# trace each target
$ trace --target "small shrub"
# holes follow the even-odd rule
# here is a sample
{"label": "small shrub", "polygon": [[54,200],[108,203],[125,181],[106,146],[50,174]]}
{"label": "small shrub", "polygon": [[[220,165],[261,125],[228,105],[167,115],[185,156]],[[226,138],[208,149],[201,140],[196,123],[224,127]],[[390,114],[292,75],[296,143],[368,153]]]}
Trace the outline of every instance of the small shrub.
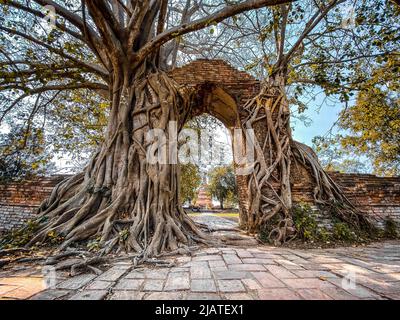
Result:
{"label": "small shrub", "polygon": [[100,248],[100,238],[95,238],[97,239],[92,240],[87,243],[87,248],[90,252],[94,252],[99,250]]}
{"label": "small shrub", "polygon": [[331,236],[327,229],[323,227],[319,227],[317,222],[313,216],[313,212],[311,207],[307,204],[301,204],[303,205],[298,205],[293,208],[293,217],[294,223],[298,233],[299,238],[305,241],[313,242],[320,241],[325,242],[329,242]]}
{"label": "small shrub", "polygon": [[330,232],[325,228],[321,228],[319,231],[319,238],[322,242],[329,243],[331,240],[332,236],[331,232]]}
{"label": "small shrub", "polygon": [[63,237],[56,232],[54,231],[50,231],[47,235],[47,239],[49,243],[53,245],[62,243],[64,241],[64,237]]}
{"label": "small shrub", "polygon": [[334,224],[333,229],[333,237],[337,240],[346,241],[355,241],[357,240],[357,236],[351,229],[347,223],[342,222],[338,222]]}
{"label": "small shrub", "polygon": [[10,232],[6,233],[4,237],[0,241],[0,248],[8,249],[9,248],[16,248],[25,246],[32,238],[35,232],[39,229],[40,223],[37,221],[29,220],[24,227],[10,231]]}
{"label": "small shrub", "polygon": [[397,239],[399,236],[398,230],[398,226],[396,222],[390,217],[386,217],[384,223],[384,237],[388,238],[389,239]]}
{"label": "small shrub", "polygon": [[128,238],[130,234],[130,233],[129,229],[125,229],[119,232],[119,236],[121,241],[126,241]]}

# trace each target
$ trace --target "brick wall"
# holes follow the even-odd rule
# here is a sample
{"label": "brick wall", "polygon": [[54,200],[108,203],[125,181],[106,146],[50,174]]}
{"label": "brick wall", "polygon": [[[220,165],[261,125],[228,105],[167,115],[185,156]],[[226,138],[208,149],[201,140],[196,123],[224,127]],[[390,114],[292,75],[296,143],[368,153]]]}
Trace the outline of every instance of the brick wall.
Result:
{"label": "brick wall", "polygon": [[6,231],[23,226],[27,221],[35,217],[35,213],[41,202],[48,197],[55,186],[67,176],[54,176],[52,177],[29,181],[6,183],[0,184],[0,232]]}
{"label": "brick wall", "polygon": [[[386,178],[363,174],[350,174],[330,173],[331,177],[342,187],[348,197],[361,209],[369,214],[376,222],[377,226],[382,226],[382,221],[386,216],[390,216],[400,223],[400,177]],[[5,231],[14,228],[22,226],[26,221],[35,217],[35,212],[43,200],[50,196],[51,191],[57,184],[67,176],[56,176],[39,180],[16,183],[0,184],[0,231]],[[296,181],[292,181],[294,202],[312,203],[312,184],[306,179]],[[329,225],[329,217],[320,216],[319,219],[324,225]],[[241,184],[245,185],[245,181],[242,179],[239,184],[239,193]],[[240,199],[246,199],[245,195]]]}
{"label": "brick wall", "polygon": [[[169,74],[177,83],[187,88],[195,88],[202,100],[202,92],[201,87],[205,85],[205,90],[209,90],[210,86],[218,86],[227,92],[235,101],[238,107],[238,115],[241,116],[242,111],[240,107],[249,99],[255,96],[260,91],[260,81],[256,79],[252,76],[245,72],[239,71],[223,60],[213,60],[199,59],[179,68],[172,70]],[[197,108],[201,109],[201,105],[198,105]]]}
{"label": "brick wall", "polygon": [[370,216],[376,219],[378,225],[382,226],[382,221],[385,217],[389,216],[396,221],[400,223],[400,177],[378,177],[373,175],[361,174],[346,174],[332,173],[331,176],[343,189],[346,193],[349,199],[362,210],[369,213]]}
{"label": "brick wall", "polygon": [[[372,219],[376,226],[382,227],[385,218],[390,217],[394,220],[400,223],[400,177],[379,177],[368,174],[343,174],[336,172],[330,172],[329,174],[334,181],[340,186],[349,200],[358,208],[363,212],[367,213]],[[310,176],[306,173],[293,172],[296,177],[292,183],[293,201],[312,204],[313,200],[313,185]],[[325,224],[329,224],[328,217],[321,216],[320,219],[325,221]]]}

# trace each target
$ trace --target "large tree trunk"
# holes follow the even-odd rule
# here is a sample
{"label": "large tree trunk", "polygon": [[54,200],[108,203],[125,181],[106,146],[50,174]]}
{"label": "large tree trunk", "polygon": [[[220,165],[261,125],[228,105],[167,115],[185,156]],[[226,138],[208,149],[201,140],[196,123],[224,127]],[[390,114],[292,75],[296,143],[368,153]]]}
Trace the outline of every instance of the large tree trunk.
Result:
{"label": "large tree trunk", "polygon": [[[112,107],[105,140],[100,150],[83,172],[61,183],[53,192],[50,198],[41,207],[40,221],[45,221],[36,236],[32,239],[31,244],[45,241],[50,232],[61,235],[64,239],[63,247],[80,240],[99,239],[104,254],[116,247],[140,253],[145,257],[158,255],[164,251],[175,251],[179,248],[204,240],[204,236],[182,209],[179,199],[178,167],[175,161],[176,157],[176,141],[170,140],[169,123],[174,121],[180,131],[189,108],[185,99],[177,90],[177,85],[163,72],[144,72],[131,85],[127,85],[123,76],[115,76],[111,90]],[[160,130],[166,137],[165,141],[157,141],[157,137],[152,141],[148,141],[147,136],[151,130]],[[154,163],[150,161],[150,156],[164,158],[164,163]],[[154,143],[160,144],[161,148],[154,148]]]}
{"label": "large tree trunk", "polygon": [[[277,74],[269,79],[263,87],[261,92],[244,106],[249,115],[244,124],[244,128],[249,130],[259,126],[259,131],[264,133],[254,141],[255,151],[255,157],[254,170],[249,181],[251,200],[247,227],[250,232],[258,232],[271,218],[280,217],[269,235],[277,243],[295,234],[291,213],[292,203],[290,181],[291,153],[290,143],[292,139],[290,125],[290,115],[288,103],[286,99],[284,78],[281,74]],[[279,189],[275,190],[276,181]]]}
{"label": "large tree trunk", "polygon": [[312,149],[293,140],[290,125],[290,112],[285,90],[285,74],[278,72],[269,78],[258,95],[247,103],[244,108],[248,115],[243,124],[243,129],[257,129],[259,133],[254,142],[255,152],[254,170],[249,179],[249,189],[250,203],[246,228],[249,233],[267,232],[267,237],[277,245],[295,238],[296,234],[292,213],[293,202],[290,182],[291,174],[291,166],[296,163],[304,166],[313,177],[315,182],[314,195],[315,204],[324,206],[324,210],[329,210],[339,218],[351,224],[357,228],[364,227],[370,227],[369,221],[355,208],[336,184],[323,169]]}

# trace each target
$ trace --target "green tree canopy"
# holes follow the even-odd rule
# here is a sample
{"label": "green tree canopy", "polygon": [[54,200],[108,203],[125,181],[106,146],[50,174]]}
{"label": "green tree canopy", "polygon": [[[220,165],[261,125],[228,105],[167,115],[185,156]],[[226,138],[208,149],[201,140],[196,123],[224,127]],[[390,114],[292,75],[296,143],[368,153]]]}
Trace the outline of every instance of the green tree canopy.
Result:
{"label": "green tree canopy", "polygon": [[28,131],[23,128],[15,126],[7,133],[0,134],[0,180],[15,180],[24,178],[28,179],[38,175],[46,175],[54,169],[54,165],[51,161],[52,157],[51,153],[46,148],[44,141],[43,130],[40,128],[32,128]]}
{"label": "green tree canopy", "polygon": [[209,178],[208,191],[210,195],[218,200],[220,203],[221,210],[224,208],[224,201],[228,198],[232,199],[237,192],[237,188],[235,176],[233,166],[221,166],[213,169],[209,174]]}
{"label": "green tree canopy", "polygon": [[181,176],[180,177],[180,196],[182,203],[188,202],[192,205],[196,198],[198,190],[201,184],[201,177],[199,168],[195,164],[189,163],[187,164],[181,164],[180,167]]}
{"label": "green tree canopy", "polygon": [[328,169],[335,169],[346,168],[346,171],[356,171],[353,165],[356,157],[363,157],[370,160],[375,174],[392,176],[400,174],[400,63],[398,56],[381,60],[382,65],[374,69],[369,80],[361,85],[354,103],[340,112],[338,126],[343,132],[331,137],[318,137],[315,141],[317,145],[317,150],[325,161]]}

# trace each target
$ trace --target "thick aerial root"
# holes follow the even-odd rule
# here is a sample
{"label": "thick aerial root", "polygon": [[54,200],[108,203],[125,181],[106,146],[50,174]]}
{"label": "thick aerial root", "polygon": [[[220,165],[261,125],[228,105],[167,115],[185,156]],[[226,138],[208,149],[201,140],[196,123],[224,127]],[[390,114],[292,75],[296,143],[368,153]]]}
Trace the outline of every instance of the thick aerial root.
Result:
{"label": "thick aerial root", "polygon": [[289,122],[290,113],[284,91],[280,85],[281,79],[277,78],[266,85],[256,97],[248,102],[244,107],[249,114],[243,125],[245,129],[251,130],[260,125],[266,129],[265,136],[263,142],[257,140],[253,142],[255,149],[254,171],[250,177],[248,186],[250,195],[252,196],[246,225],[249,233],[256,233],[273,221],[277,221],[268,236],[273,243],[280,244],[295,236],[291,214],[292,203],[290,181],[291,157],[291,134]]}
{"label": "thick aerial root", "polygon": [[[40,226],[27,246],[49,242],[58,243],[60,251],[75,245],[84,244],[102,256],[111,253],[136,253],[144,261],[151,257],[155,257],[165,252],[176,252],[199,243],[209,244],[207,237],[183,210],[179,203],[179,189],[177,164],[165,164],[163,156],[172,152],[169,148],[169,125],[171,121],[177,122],[179,131],[190,110],[189,101],[179,93],[177,85],[162,72],[152,73],[129,84],[121,82],[115,83],[109,123],[104,143],[83,172],[60,183],[53,191],[49,199],[40,206],[38,221]],[[164,143],[159,137],[150,134],[154,128],[166,135]]]}
{"label": "thick aerial root", "polygon": [[279,220],[278,226],[275,227],[268,235],[269,239],[273,239],[275,245],[278,245],[285,242],[289,242],[295,238],[296,230],[294,226],[293,221],[292,219],[284,219],[280,221]]}
{"label": "thick aerial root", "polygon": [[31,251],[31,249],[23,248],[9,248],[11,249],[6,249],[0,250],[0,258],[4,256],[10,255],[14,255],[18,253],[30,253]]}
{"label": "thick aerial root", "polygon": [[[30,242],[29,245],[50,241],[52,236],[58,236],[62,242],[59,247],[62,251],[79,241],[88,240],[90,247],[91,240],[99,249],[99,254],[104,255],[114,252],[135,252],[142,255],[144,260],[150,257],[158,256],[163,252],[179,252],[190,246],[199,243],[210,245],[213,240],[206,240],[207,237],[185,213],[177,209],[175,214],[160,213],[158,218],[156,214],[147,217],[137,213],[133,210],[130,215],[133,219],[117,219],[118,204],[111,205],[96,214],[91,214],[87,204],[95,204],[92,198],[74,215],[70,215],[68,208],[64,215],[62,224],[59,217],[55,217],[44,223]],[[87,211],[82,217],[82,221],[77,220],[77,214],[83,210]],[[88,217],[85,221],[83,217]]]}
{"label": "thick aerial root", "polygon": [[48,257],[45,262],[46,265],[54,265],[60,262],[62,259],[71,257],[72,256],[81,256],[85,254],[85,252],[83,251],[66,251],[68,252],[63,252],[53,256]]}
{"label": "thick aerial root", "polygon": [[6,259],[0,259],[0,268],[1,268],[10,264],[16,263],[29,262],[33,262],[42,260],[45,258],[39,258],[33,257],[35,258],[22,258],[14,259],[10,258]]}
{"label": "thick aerial root", "polygon": [[71,266],[71,270],[70,272],[71,276],[74,276],[83,271],[90,270],[94,272],[94,273],[98,275],[102,273],[103,271],[93,266],[108,262],[108,259],[107,259],[103,257],[93,257],[82,262],[75,264]]}

